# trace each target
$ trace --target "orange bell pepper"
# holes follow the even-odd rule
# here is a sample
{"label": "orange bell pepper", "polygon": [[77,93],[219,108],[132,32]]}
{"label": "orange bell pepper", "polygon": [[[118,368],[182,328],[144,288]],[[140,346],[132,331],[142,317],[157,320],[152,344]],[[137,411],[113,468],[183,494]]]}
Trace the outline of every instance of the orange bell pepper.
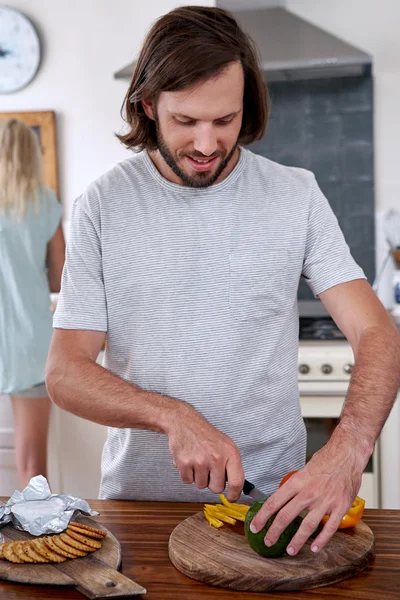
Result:
{"label": "orange bell pepper", "polygon": [[286,474],[282,479],[279,485],[279,487],[283,486],[283,485],[294,473],[298,472],[298,470],[294,470]]}
{"label": "orange bell pepper", "polygon": [[[342,519],[337,529],[344,529],[353,527],[359,523],[363,515],[365,506],[365,500],[357,496],[348,512],[346,514]],[[283,477],[279,485],[280,488],[297,470],[293,470]],[[325,515],[322,519],[321,524],[325,525],[329,518],[329,515]]]}
{"label": "orange bell pepper", "polygon": [[[353,527],[359,523],[363,515],[365,506],[365,500],[357,496],[348,512],[346,514],[342,519],[337,529],[344,529]],[[325,515],[322,519],[321,523],[324,525],[329,519],[329,515]]]}

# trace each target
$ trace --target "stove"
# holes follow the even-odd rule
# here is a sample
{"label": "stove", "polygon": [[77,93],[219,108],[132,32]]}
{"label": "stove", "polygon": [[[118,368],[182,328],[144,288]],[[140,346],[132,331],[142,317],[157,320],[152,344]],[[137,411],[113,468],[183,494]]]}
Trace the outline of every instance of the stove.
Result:
{"label": "stove", "polygon": [[300,340],[299,345],[298,374],[298,379],[300,392],[308,394],[339,395],[346,394],[354,366],[354,357],[350,344],[346,341],[306,341]]}
{"label": "stove", "polygon": [[354,358],[352,350],[344,335],[319,301],[312,301],[308,302],[299,302],[299,345],[298,378],[300,391],[304,393],[314,393],[331,395],[346,393],[354,365]]}

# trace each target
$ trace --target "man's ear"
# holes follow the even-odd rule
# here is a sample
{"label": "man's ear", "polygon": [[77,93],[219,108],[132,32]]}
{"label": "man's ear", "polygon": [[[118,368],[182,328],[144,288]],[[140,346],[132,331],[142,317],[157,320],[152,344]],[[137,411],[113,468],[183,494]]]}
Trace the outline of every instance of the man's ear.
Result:
{"label": "man's ear", "polygon": [[144,99],[140,102],[142,102],[143,109],[145,113],[150,119],[155,120],[154,112],[153,107],[153,102],[148,100],[144,100]]}

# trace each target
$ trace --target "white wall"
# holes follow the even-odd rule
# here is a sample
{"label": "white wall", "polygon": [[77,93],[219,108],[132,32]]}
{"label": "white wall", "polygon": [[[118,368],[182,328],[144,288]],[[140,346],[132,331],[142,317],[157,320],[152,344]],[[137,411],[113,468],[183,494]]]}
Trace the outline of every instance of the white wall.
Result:
{"label": "white wall", "polygon": [[280,7],[284,6],[285,0],[217,0],[216,4],[218,7],[233,11],[238,10]]}
{"label": "white wall", "polygon": [[42,37],[44,49],[44,59],[38,75],[25,89],[13,94],[0,96],[0,111],[21,111],[54,110],[57,114],[59,168],[62,200],[65,207],[65,216],[68,220],[73,200],[82,192],[89,183],[116,163],[128,156],[128,152],[112,134],[123,126],[119,113],[128,82],[113,79],[113,73],[133,60],[151,23],[162,14],[179,5],[215,5],[214,0],[148,0],[144,1],[134,0],[71,0],[64,2],[57,0],[7,0],[7,5],[23,12],[35,23]]}

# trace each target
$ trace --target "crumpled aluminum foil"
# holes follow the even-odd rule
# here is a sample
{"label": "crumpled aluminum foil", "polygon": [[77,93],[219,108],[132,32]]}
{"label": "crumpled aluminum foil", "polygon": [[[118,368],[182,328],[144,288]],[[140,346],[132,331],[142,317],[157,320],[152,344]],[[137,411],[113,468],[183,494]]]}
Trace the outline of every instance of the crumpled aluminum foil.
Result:
{"label": "crumpled aluminum foil", "polygon": [[41,475],[32,478],[23,492],[16,490],[7,503],[0,506],[0,528],[11,522],[16,529],[23,530],[35,535],[58,533],[66,529],[75,512],[78,511],[93,516],[100,514],[92,510],[85,500],[64,494],[51,494],[47,479]]}

